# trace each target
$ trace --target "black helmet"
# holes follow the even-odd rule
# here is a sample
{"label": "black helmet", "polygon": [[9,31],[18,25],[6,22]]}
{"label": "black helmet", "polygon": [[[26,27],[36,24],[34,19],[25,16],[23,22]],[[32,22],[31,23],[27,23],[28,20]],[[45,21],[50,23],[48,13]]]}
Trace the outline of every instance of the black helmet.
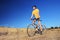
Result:
{"label": "black helmet", "polygon": [[38,8],[36,7],[38,6],[34,5],[31,7],[35,7]]}

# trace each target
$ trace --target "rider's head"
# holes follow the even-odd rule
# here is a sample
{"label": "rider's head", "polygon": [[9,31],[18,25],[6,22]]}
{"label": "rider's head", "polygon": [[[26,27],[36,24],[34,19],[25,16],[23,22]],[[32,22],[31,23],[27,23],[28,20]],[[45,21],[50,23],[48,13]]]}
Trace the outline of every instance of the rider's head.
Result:
{"label": "rider's head", "polygon": [[38,7],[35,5],[33,5],[32,8],[35,9]]}

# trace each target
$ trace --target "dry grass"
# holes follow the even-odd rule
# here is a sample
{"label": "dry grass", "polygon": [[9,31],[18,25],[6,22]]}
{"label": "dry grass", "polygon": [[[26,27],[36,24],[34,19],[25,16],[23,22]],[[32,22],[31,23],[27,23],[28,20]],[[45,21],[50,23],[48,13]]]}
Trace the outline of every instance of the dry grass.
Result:
{"label": "dry grass", "polygon": [[7,35],[3,34],[5,35],[1,34],[0,39],[1,40],[60,40],[60,29],[56,29],[46,30],[44,34],[42,35],[40,35],[38,34],[32,37],[28,37],[26,30],[26,28],[18,28],[20,29],[14,28],[1,28],[0,26],[0,34],[2,32],[3,33],[8,32],[8,34]]}

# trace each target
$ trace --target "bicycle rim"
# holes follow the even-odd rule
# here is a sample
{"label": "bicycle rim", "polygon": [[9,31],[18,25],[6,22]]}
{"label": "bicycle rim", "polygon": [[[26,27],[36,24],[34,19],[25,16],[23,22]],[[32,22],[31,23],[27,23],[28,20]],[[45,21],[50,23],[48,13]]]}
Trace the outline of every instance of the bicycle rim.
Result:
{"label": "bicycle rim", "polygon": [[45,34],[46,30],[46,26],[44,25],[42,26],[43,30],[42,28],[43,34]]}
{"label": "bicycle rim", "polygon": [[28,24],[27,31],[28,36],[34,36],[35,34],[35,29],[36,25],[34,25],[30,24],[29,26]]}

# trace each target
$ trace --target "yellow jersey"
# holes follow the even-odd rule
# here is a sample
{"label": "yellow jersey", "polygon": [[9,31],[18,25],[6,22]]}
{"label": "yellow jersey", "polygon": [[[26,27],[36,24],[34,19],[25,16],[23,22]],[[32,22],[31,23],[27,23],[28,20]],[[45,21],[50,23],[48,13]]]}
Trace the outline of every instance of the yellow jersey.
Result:
{"label": "yellow jersey", "polygon": [[40,10],[36,9],[32,11],[32,13],[35,17],[36,18],[40,18],[39,11]]}

